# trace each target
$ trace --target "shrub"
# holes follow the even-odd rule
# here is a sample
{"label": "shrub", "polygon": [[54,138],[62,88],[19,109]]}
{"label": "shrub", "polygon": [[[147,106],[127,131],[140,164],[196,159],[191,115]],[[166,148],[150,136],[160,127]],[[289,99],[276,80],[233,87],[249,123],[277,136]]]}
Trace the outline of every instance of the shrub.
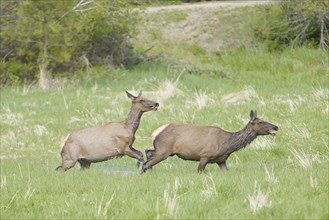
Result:
{"label": "shrub", "polygon": [[278,6],[266,6],[264,11],[265,15],[264,24],[256,29],[256,35],[263,40],[269,49],[279,49],[283,47],[294,47],[304,45],[320,47],[325,50],[329,50],[329,2],[324,0],[282,0]]}
{"label": "shrub", "polygon": [[34,78],[34,73],[38,71],[37,70],[35,66],[31,64],[27,63],[23,63],[18,60],[13,59],[11,62],[1,62],[0,64],[0,68],[3,73],[0,76],[0,86],[8,84],[16,84],[24,82],[29,82],[33,80]]}
{"label": "shrub", "polygon": [[137,11],[131,10],[131,5],[124,0],[113,0],[109,1],[105,0],[92,1],[82,0],[78,2],[65,0],[51,1],[40,1],[15,0],[11,1],[0,1],[1,18],[0,21],[0,45],[1,67],[0,83],[10,84],[25,81],[27,78],[29,81],[37,79],[39,74],[39,82],[43,77],[48,78],[50,72],[54,74],[65,72],[72,72],[80,68],[89,62],[94,65],[110,65],[115,66],[128,65],[137,60],[132,58],[134,57],[134,51],[129,40],[136,33]]}

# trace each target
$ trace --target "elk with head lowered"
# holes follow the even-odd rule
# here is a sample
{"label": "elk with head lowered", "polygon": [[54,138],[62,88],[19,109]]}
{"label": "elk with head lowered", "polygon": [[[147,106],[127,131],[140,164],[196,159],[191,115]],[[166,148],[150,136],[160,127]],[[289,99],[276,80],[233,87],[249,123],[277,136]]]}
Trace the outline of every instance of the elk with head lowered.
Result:
{"label": "elk with head lowered", "polygon": [[202,173],[208,163],[216,163],[223,170],[227,171],[226,161],[231,154],[249,144],[260,135],[275,135],[278,130],[277,126],[257,118],[257,113],[251,110],[250,115],[250,119],[246,126],[242,130],[235,132],[229,132],[214,126],[200,126],[185,124],[168,124],[161,127],[154,131],[153,135],[153,143],[154,149],[146,150],[147,161],[142,165],[142,172],[143,172],[160,162],[171,156],[177,155],[180,158],[186,160],[199,161],[198,171]]}
{"label": "elk with head lowered", "polygon": [[99,162],[126,155],[138,160],[137,165],[144,161],[142,152],[139,151],[133,148],[133,144],[135,139],[135,133],[139,126],[140,120],[143,113],[148,111],[155,110],[159,107],[159,103],[143,98],[140,91],[139,96],[135,96],[126,91],[127,96],[132,100],[132,103],[129,115],[123,122],[112,122],[99,126],[76,131],[69,134],[63,143],[61,150],[62,164],[55,169],[57,170],[66,171],[74,166],[79,161],[82,170],[90,167],[91,163]]}

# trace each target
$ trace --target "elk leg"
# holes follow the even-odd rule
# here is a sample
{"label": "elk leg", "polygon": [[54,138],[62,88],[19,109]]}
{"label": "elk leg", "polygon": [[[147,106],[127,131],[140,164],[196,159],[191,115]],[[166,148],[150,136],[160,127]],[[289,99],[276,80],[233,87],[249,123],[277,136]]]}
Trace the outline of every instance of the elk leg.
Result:
{"label": "elk leg", "polygon": [[130,147],[128,148],[126,149],[128,150],[125,150],[124,154],[131,157],[136,159],[138,160],[137,165],[138,169],[140,165],[140,164],[144,162],[144,160],[142,152],[139,151],[131,147]]}
{"label": "elk leg", "polygon": [[135,153],[139,155],[141,159],[138,159],[137,163],[136,164],[137,168],[139,168],[141,163],[145,162],[144,161],[143,154],[142,152],[137,150],[132,147],[131,148]]}
{"label": "elk leg", "polygon": [[54,170],[59,171],[65,171],[62,169],[62,165],[59,166]]}
{"label": "elk leg", "polygon": [[221,170],[226,172],[227,170],[228,172],[227,164],[226,166],[226,161],[225,161],[221,163],[217,163],[219,167]]}
{"label": "elk leg", "polygon": [[162,161],[168,158],[171,155],[166,154],[160,155],[161,154],[156,154],[155,150],[153,155],[152,153],[152,157],[145,162],[144,163],[142,167],[142,172],[144,172],[148,169],[149,169],[153,166]]}
{"label": "elk leg", "polygon": [[150,149],[146,149],[145,152],[147,161],[148,160],[153,156],[153,155],[155,151],[155,150]]}
{"label": "elk leg", "polygon": [[62,161],[62,162],[61,166],[57,167],[56,170],[61,171],[65,171],[71,168],[75,165],[79,158],[76,151],[73,149],[77,149],[75,148],[80,146],[76,145],[67,145],[63,146],[61,153]]}
{"label": "elk leg", "polygon": [[131,146],[130,149],[140,156],[143,160],[144,161],[142,152],[138,150],[137,150]]}
{"label": "elk leg", "polygon": [[[150,149],[146,149],[145,152],[147,161],[148,159],[149,161],[152,156],[153,158],[153,155],[155,151],[155,150]],[[149,167],[149,169],[152,169],[152,167]]]}
{"label": "elk leg", "polygon": [[151,159],[146,161],[146,162],[143,163],[142,169],[142,173],[144,173],[147,169],[151,169],[153,165],[154,165],[160,162],[161,161],[163,160],[161,159],[162,160],[157,160],[157,158],[153,157]]}
{"label": "elk leg", "polygon": [[77,161],[75,160],[63,159],[62,163],[63,164],[55,169],[58,171],[65,171],[73,167]]}
{"label": "elk leg", "polygon": [[81,169],[82,170],[88,169],[90,166],[91,164],[92,163],[85,159],[79,159],[78,162],[80,163]]}
{"label": "elk leg", "polygon": [[199,163],[198,170],[199,173],[203,172],[208,162],[207,158],[201,158]]}

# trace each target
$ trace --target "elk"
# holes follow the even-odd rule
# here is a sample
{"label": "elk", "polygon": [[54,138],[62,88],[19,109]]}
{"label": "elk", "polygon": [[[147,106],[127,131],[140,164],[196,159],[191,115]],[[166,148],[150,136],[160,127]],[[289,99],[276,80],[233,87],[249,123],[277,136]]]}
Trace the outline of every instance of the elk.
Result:
{"label": "elk", "polygon": [[61,148],[61,153],[62,161],[61,165],[56,168],[56,170],[65,171],[73,167],[79,161],[82,170],[90,167],[91,163],[101,162],[126,155],[138,160],[137,166],[144,161],[142,152],[139,151],[133,148],[133,144],[135,139],[135,133],[139,126],[142,114],[147,111],[156,110],[159,105],[158,103],[144,98],[141,96],[142,92],[135,96],[126,91],[127,96],[132,100],[131,108],[128,116],[123,122],[112,122],[99,126],[80,130],[70,133],[66,138]]}
{"label": "elk", "polygon": [[250,119],[246,126],[242,130],[235,132],[229,132],[214,126],[200,126],[185,124],[168,124],[162,126],[153,132],[153,143],[154,149],[149,149],[145,151],[146,153],[147,161],[143,163],[142,172],[143,172],[160,162],[171,156],[177,155],[180,159],[195,161],[199,161],[198,172],[203,172],[208,163],[217,163],[217,164],[221,170],[227,171],[226,161],[232,153],[245,147],[260,135],[275,135],[278,130],[277,126],[257,118],[257,112],[251,111],[250,114]]}

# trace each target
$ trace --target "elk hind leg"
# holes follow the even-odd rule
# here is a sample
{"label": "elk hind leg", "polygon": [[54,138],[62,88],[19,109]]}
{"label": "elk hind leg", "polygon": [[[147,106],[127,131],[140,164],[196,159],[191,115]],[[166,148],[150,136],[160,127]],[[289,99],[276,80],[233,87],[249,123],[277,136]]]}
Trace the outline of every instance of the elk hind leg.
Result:
{"label": "elk hind leg", "polygon": [[78,159],[77,155],[71,152],[70,151],[70,145],[66,146],[64,146],[61,153],[62,160],[62,164],[55,169],[58,171],[65,171],[71,168],[75,165],[78,160]]}
{"label": "elk hind leg", "polygon": [[226,161],[225,161],[221,163],[217,163],[220,169],[226,172],[227,170],[228,172],[227,164],[226,166]]}
{"label": "elk hind leg", "polygon": [[149,169],[153,168],[151,167],[162,161],[168,158],[171,154],[172,153],[162,153],[162,154],[155,151],[154,151],[151,157],[145,162],[144,163],[142,167],[142,172],[144,172],[148,169]]}
{"label": "elk hind leg", "polygon": [[[152,159],[150,158],[153,157],[153,155],[155,151],[155,150],[150,149],[146,149],[145,152],[147,161],[148,160]],[[148,168],[151,169],[152,169],[152,167]]]}
{"label": "elk hind leg", "polygon": [[145,152],[147,161],[148,160],[153,156],[153,155],[155,151],[155,150],[150,149],[146,149]]}
{"label": "elk hind leg", "polygon": [[71,168],[76,164],[77,160],[63,159],[62,164],[56,168],[56,171],[66,171]]}
{"label": "elk hind leg", "polygon": [[78,161],[80,164],[81,170],[84,170],[89,168],[91,164],[91,162],[85,159],[79,159]]}

